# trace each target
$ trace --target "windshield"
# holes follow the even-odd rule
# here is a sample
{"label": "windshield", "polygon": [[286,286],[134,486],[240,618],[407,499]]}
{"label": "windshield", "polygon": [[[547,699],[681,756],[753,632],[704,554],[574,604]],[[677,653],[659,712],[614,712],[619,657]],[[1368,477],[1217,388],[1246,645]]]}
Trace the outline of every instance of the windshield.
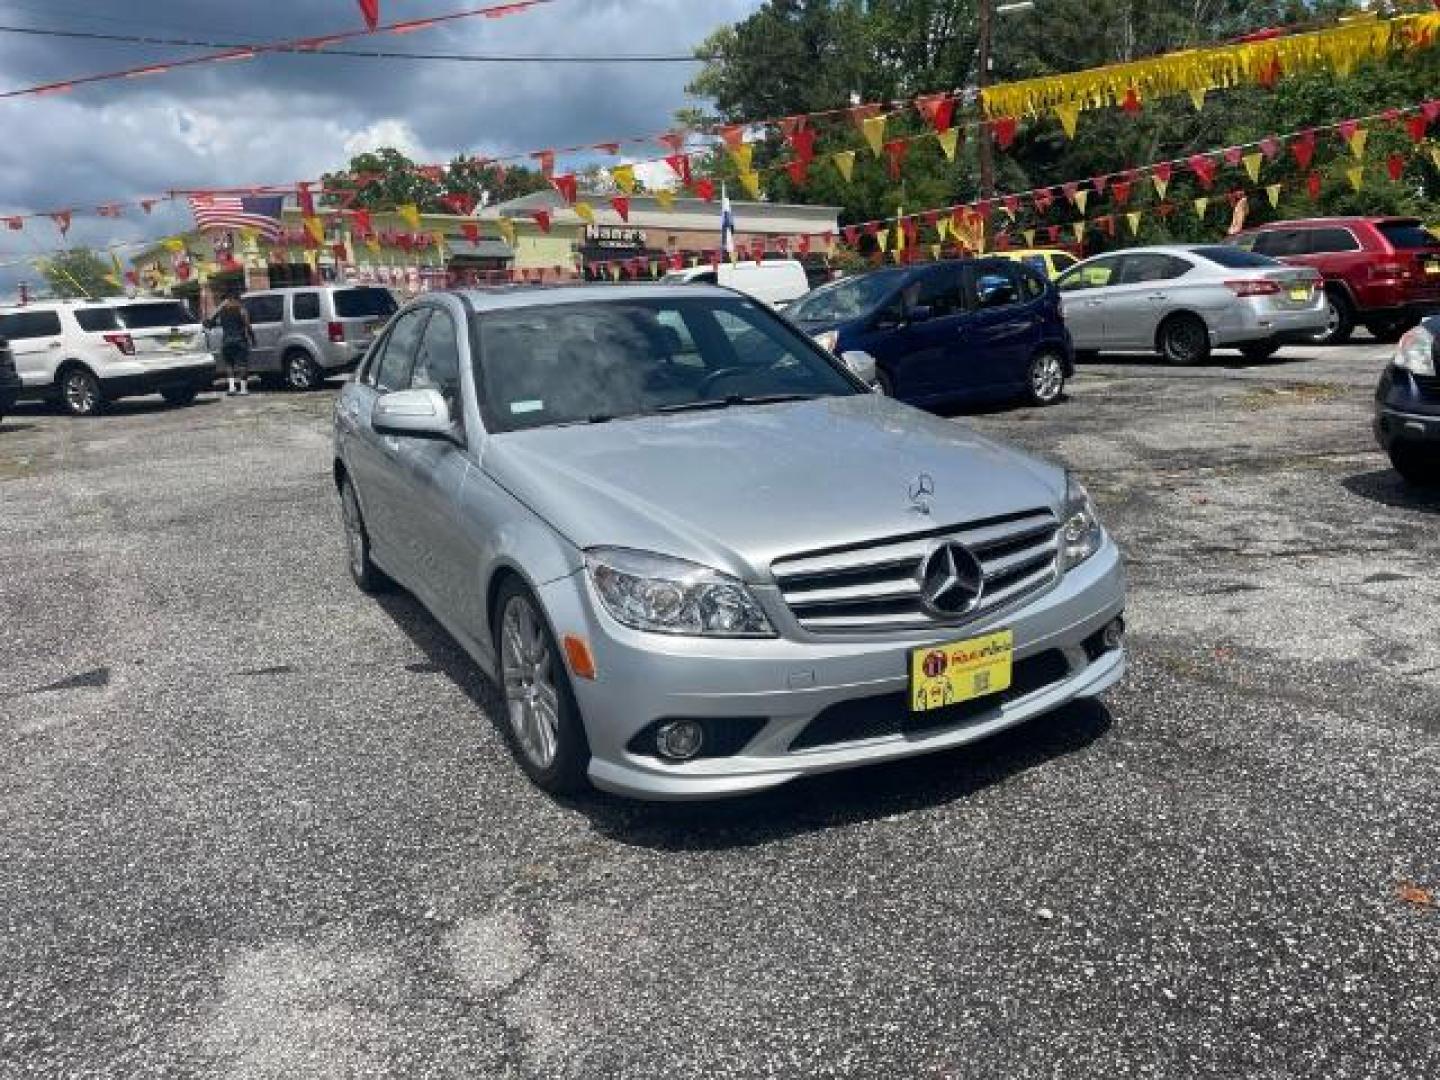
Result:
{"label": "windshield", "polygon": [[130,330],[177,327],[196,324],[198,320],[193,316],[185,304],[177,301],[159,301],[117,305],[115,309],[120,322]]}
{"label": "windshield", "polygon": [[886,270],[856,276],[818,289],[797,301],[788,309],[787,314],[793,321],[832,322],[863,317],[871,312],[893,292],[906,274],[901,270]]}
{"label": "windshield", "polygon": [[487,428],[494,433],[579,422],[593,422],[696,408],[719,408],[768,401],[860,393],[858,386],[806,338],[758,304],[741,299],[699,297],[694,299],[631,299],[542,306],[492,312],[480,316],[477,376]]}
{"label": "windshield", "polygon": [[1248,251],[1238,247],[1216,245],[1197,247],[1190,249],[1194,254],[1222,267],[1238,269],[1246,268],[1279,267],[1283,265],[1273,258]]}
{"label": "windshield", "polygon": [[336,317],[341,319],[369,317],[388,320],[398,307],[393,296],[386,288],[354,288],[337,290],[334,295]]}
{"label": "windshield", "polygon": [[1376,227],[1389,243],[1398,250],[1426,248],[1440,246],[1440,240],[1418,221],[1394,221],[1378,223]]}

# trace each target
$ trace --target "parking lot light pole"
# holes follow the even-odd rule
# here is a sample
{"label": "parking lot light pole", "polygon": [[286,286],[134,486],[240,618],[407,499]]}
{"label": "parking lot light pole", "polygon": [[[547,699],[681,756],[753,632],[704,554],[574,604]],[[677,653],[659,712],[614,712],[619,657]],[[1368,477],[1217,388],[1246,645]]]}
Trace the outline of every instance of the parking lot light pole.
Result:
{"label": "parking lot light pole", "polygon": [[[1020,14],[1034,9],[1034,0],[1020,0],[996,5],[993,0],[980,0],[978,11],[977,86],[979,92],[977,96],[983,99],[983,90],[990,85],[993,64],[992,56],[995,17]],[[987,134],[983,132],[978,141],[979,174],[979,198],[986,199],[993,196],[995,189],[994,160],[992,143]]]}

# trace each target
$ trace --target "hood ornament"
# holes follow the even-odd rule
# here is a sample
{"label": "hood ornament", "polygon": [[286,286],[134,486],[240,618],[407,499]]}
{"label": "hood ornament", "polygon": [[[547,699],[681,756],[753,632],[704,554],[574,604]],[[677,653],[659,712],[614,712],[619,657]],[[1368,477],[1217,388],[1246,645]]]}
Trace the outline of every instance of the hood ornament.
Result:
{"label": "hood ornament", "polygon": [[934,480],[928,473],[921,473],[908,487],[908,494],[911,504],[911,509],[919,513],[928,515],[931,511],[930,500],[935,494]]}

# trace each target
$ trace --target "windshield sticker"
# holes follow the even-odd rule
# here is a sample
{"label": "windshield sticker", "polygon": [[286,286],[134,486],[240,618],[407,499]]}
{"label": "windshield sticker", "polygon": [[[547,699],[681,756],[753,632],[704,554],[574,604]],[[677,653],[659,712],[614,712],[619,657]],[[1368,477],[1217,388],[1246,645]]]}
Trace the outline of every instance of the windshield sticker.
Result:
{"label": "windshield sticker", "polygon": [[522,414],[535,412],[543,410],[545,404],[540,400],[525,400],[510,403],[510,410],[512,414]]}

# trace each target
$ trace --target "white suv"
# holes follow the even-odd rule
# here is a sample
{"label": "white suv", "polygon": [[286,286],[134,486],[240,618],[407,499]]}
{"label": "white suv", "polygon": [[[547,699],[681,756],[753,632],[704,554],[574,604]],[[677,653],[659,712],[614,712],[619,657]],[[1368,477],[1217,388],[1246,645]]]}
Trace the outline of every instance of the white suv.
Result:
{"label": "white suv", "polygon": [[216,364],[207,351],[202,326],[183,302],[169,299],[47,301],[0,309],[0,338],[8,338],[22,384],[21,397],[56,400],[74,415],[93,415],[115,398],[160,393],[169,404],[182,405],[213,385]]}

